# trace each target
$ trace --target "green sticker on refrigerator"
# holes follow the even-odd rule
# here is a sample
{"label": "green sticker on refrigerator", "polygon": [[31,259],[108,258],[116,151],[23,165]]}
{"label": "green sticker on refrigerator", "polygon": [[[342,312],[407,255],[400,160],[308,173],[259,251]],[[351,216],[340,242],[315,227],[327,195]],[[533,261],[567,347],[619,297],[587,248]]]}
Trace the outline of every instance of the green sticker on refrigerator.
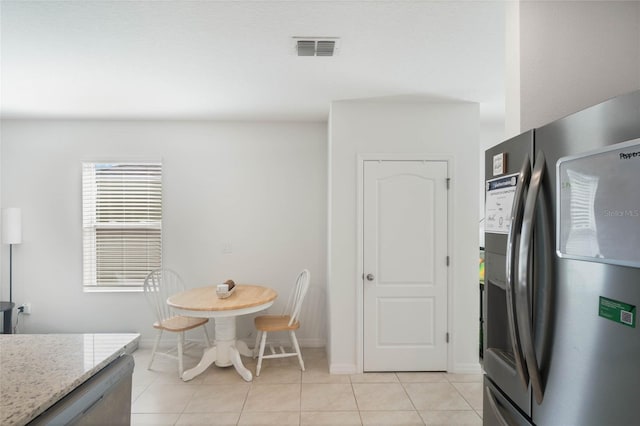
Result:
{"label": "green sticker on refrigerator", "polygon": [[599,297],[599,316],[630,327],[635,328],[636,318],[636,306],[603,297]]}

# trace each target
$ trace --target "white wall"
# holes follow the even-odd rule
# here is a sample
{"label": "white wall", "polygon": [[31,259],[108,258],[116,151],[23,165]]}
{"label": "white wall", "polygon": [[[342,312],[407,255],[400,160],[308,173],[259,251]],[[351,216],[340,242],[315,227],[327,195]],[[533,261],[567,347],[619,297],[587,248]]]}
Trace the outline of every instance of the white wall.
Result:
{"label": "white wall", "polygon": [[[2,121],[0,121],[0,221],[1,219],[1,212],[5,205],[2,202],[2,130]],[[0,248],[0,255],[2,256],[0,260],[0,277],[4,277],[5,269],[4,254],[2,248]],[[6,301],[9,299],[8,294],[8,288],[5,294],[5,289],[4,285],[0,285],[0,301]],[[2,225],[0,222],[0,243],[2,240]],[[2,281],[0,278],[0,284]]]}
{"label": "white wall", "polygon": [[504,122],[488,122],[480,124],[479,145],[479,177],[478,181],[479,187],[478,219],[479,223],[479,245],[484,247],[484,237],[485,193],[485,151],[489,148],[500,143],[505,140],[505,127]]}
{"label": "white wall", "polygon": [[520,77],[520,1],[508,1],[505,6],[505,115],[504,119],[505,135],[505,139],[521,134]]}
{"label": "white wall", "polygon": [[[521,131],[540,126],[612,97],[640,89],[640,1],[521,1],[519,5],[519,59],[520,80],[518,85],[507,84],[507,90],[519,89],[520,127]],[[507,99],[514,94],[507,92]]]}
{"label": "white wall", "polygon": [[[326,185],[326,123],[115,122],[105,121],[3,121],[2,126],[2,205],[21,206],[23,215],[23,243],[14,249],[14,295],[17,303],[32,302],[32,314],[21,319],[20,330],[31,333],[70,332],[141,332],[146,343],[152,334],[152,316],[141,293],[82,293],[81,212],[81,160],[163,159],[163,229],[165,265],[179,271],[188,287],[211,285],[230,278],[240,283],[259,283],[275,288],[280,294],[276,307],[284,304],[297,273],[305,267],[311,270],[312,280],[299,335],[303,345],[325,345]],[[244,338],[253,330],[252,317],[244,316],[238,322],[238,336]],[[224,244],[232,245],[232,254],[222,254]],[[8,286],[8,278],[2,276],[3,288]]]}
{"label": "white wall", "polygon": [[478,356],[478,209],[478,134],[479,106],[471,103],[439,104],[415,103],[383,103],[360,101],[342,101],[332,103],[329,130],[329,194],[328,291],[330,328],[327,346],[331,372],[357,372],[357,343],[356,292],[361,280],[357,280],[356,201],[357,182],[356,173],[358,154],[382,153],[435,154],[449,155],[454,159],[450,173],[452,179],[450,225],[452,236],[450,280],[453,303],[452,322],[449,327],[452,339],[450,345],[450,371],[479,371]]}

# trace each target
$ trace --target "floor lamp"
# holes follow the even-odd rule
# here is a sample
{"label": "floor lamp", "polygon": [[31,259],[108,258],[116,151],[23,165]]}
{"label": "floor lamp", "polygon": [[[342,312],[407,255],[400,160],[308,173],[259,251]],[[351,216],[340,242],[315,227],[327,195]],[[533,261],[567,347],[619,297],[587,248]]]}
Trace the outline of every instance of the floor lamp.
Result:
{"label": "floor lamp", "polygon": [[22,241],[21,208],[5,208],[2,212],[2,244],[9,244],[10,250],[9,277],[9,302],[13,303],[12,294],[12,246],[15,244],[20,244]]}

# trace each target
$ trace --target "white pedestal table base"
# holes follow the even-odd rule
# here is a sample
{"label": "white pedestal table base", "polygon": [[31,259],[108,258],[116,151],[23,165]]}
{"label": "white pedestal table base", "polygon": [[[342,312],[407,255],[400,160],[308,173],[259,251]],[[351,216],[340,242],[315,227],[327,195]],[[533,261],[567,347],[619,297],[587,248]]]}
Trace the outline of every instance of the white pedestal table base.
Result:
{"label": "white pedestal table base", "polygon": [[227,367],[232,365],[243,379],[248,382],[252,381],[253,375],[243,364],[240,355],[249,357],[254,355],[245,342],[236,340],[236,316],[215,317],[215,342],[214,346],[206,349],[200,361],[194,368],[184,371],[182,377],[183,381],[189,381],[206,370],[210,366],[214,364],[219,367]]}

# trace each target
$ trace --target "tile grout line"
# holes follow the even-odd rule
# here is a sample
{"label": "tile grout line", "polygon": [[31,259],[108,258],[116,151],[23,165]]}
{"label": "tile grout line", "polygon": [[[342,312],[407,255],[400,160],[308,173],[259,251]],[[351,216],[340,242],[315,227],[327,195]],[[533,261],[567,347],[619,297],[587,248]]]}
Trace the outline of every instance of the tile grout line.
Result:
{"label": "tile grout line", "polygon": [[402,388],[410,402],[415,411],[418,415],[418,416],[424,425],[426,425],[426,422],[420,412],[415,405],[415,404],[411,397],[408,393],[405,386],[405,382],[404,384],[397,375],[396,371],[396,376],[402,387]]}
{"label": "tile grout line", "polygon": [[459,390],[454,384],[455,383],[468,383],[466,382],[450,382],[451,385],[462,398],[469,406],[471,409],[471,411],[475,412],[477,416],[477,414],[476,410],[471,403]]}
{"label": "tile grout line", "polygon": [[360,421],[360,424],[363,425],[364,423],[362,418],[362,414],[359,406],[354,387],[354,384],[352,380],[351,375],[349,375],[349,382],[352,392],[354,400]]}
{"label": "tile grout line", "polygon": [[238,426],[243,415],[249,396],[254,385],[255,376],[252,376],[252,380],[249,385],[247,392],[245,395],[244,401],[240,410],[240,412],[238,418],[236,422],[236,426]]}
{"label": "tile grout line", "polygon": [[[409,399],[412,412],[417,413],[420,424],[427,424],[425,419],[416,407],[415,402],[408,393],[407,387],[413,383],[412,379],[420,383],[432,383],[428,380],[424,381],[420,378],[409,377],[407,383],[400,380],[400,372],[388,372],[392,374],[387,378],[394,378],[393,382],[401,384],[405,397]],[[477,382],[474,380],[467,380],[463,377],[455,378],[444,374],[443,381],[456,389],[455,395],[462,398],[470,408],[463,411],[472,411],[479,419],[483,419],[479,412],[471,405],[470,400],[456,386],[457,382],[463,384]],[[370,382],[359,382],[357,376],[355,383],[353,377],[347,375],[347,380],[342,381],[342,383],[349,384],[351,389],[359,419],[360,424],[364,424],[363,411],[356,396],[355,385],[371,383],[377,383],[384,384],[390,382],[381,378],[378,380],[374,379]],[[285,384],[290,383],[299,385],[299,400],[297,417],[299,426],[303,424],[302,415],[303,390],[304,372],[300,371],[296,365],[297,374],[294,381],[290,381],[289,374],[286,382],[278,379],[274,384]],[[139,387],[140,391],[134,401],[139,401],[154,385],[166,380],[164,376],[168,377],[167,372],[162,371],[158,371],[159,375],[154,374],[150,376],[144,374],[139,379],[150,380]],[[255,381],[251,381],[246,388],[245,397],[240,408],[239,416],[234,424],[240,425],[242,416],[247,413],[248,403],[248,398],[254,387],[258,385]],[[173,424],[179,424],[181,417],[187,414],[188,403],[180,412],[176,411],[177,417]],[[318,376],[318,380],[312,380],[312,382],[319,384],[325,383],[322,376]],[[390,409],[388,410],[375,410],[378,411],[399,412],[404,410]],[[199,388],[206,383],[202,382],[194,387]],[[474,394],[470,393],[469,398],[475,399]],[[142,367],[142,363],[138,363],[137,367]],[[432,378],[427,375],[426,379]],[[351,411],[349,410],[338,410],[341,411]]]}

